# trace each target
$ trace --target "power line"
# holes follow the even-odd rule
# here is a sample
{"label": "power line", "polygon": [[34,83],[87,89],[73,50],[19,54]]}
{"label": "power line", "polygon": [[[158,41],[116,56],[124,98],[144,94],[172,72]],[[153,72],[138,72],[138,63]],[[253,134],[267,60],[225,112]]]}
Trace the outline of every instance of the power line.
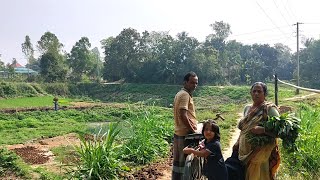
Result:
{"label": "power line", "polygon": [[[289,17],[293,17],[293,18],[295,23],[297,21],[297,19],[293,13],[293,16],[291,15],[290,14],[287,8],[288,0],[285,5],[284,3],[283,6],[285,9],[285,10],[287,13]],[[282,0],[281,2],[283,2]]]}
{"label": "power line", "polygon": [[[268,29],[264,29],[251,32],[239,34],[234,35],[230,35],[230,37],[234,37],[246,35],[256,34],[257,33],[267,31],[278,29],[278,28],[272,28]],[[292,26],[290,25],[288,26],[280,26],[279,28],[283,28],[286,27],[287,28]]]}
{"label": "power line", "polygon": [[[273,0],[273,2],[276,7],[285,21],[287,24],[287,25],[291,27],[282,13],[275,1],[276,0]],[[292,30],[293,30],[293,29],[292,28]]]}
{"label": "power line", "polygon": [[260,8],[268,18],[273,24],[276,28],[277,26],[277,28],[281,33],[285,34],[274,22],[270,17],[265,11],[262,7],[258,2],[257,0],[256,2]]}

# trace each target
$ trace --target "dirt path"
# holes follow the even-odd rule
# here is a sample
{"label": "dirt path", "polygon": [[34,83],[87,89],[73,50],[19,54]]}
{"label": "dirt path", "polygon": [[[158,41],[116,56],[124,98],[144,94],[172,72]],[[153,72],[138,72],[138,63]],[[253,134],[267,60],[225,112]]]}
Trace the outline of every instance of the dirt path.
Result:
{"label": "dirt path", "polygon": [[[229,157],[231,156],[232,152],[232,148],[235,143],[236,143],[240,133],[240,130],[237,128],[236,128],[231,131],[233,131],[231,137],[231,141],[230,139],[229,143],[227,147],[229,147],[222,152],[222,153],[225,160]],[[242,113],[238,113],[237,125],[238,123],[241,119],[242,117]]]}
{"label": "dirt path", "polygon": [[312,93],[302,96],[293,96],[295,97],[284,99],[287,101],[297,101],[309,98],[313,96],[317,95],[317,93]]}

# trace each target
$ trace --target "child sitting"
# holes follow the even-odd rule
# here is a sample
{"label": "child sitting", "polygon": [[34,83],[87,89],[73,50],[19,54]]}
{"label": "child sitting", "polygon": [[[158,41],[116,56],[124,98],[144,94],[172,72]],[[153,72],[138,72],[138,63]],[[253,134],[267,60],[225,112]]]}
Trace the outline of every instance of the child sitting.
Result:
{"label": "child sitting", "polygon": [[192,153],[197,156],[201,157],[205,157],[205,162],[203,171],[204,175],[209,179],[207,180],[227,180],[228,178],[227,170],[225,164],[222,154],[221,150],[220,141],[220,134],[219,127],[213,120],[209,120],[203,123],[202,135],[206,138],[205,139],[204,143],[205,147],[198,150],[196,150],[192,148],[187,147],[182,150],[186,154],[190,154]]}

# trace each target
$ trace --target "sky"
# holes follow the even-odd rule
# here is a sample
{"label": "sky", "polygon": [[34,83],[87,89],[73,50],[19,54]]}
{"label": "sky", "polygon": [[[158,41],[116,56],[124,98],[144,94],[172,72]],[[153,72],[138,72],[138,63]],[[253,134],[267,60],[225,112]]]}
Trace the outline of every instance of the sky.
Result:
{"label": "sky", "polygon": [[74,44],[83,36],[88,37],[93,47],[101,48],[99,53],[103,54],[100,41],[111,36],[116,36],[125,28],[131,27],[141,33],[145,31],[167,31],[174,37],[180,32],[185,31],[191,36],[197,38],[200,42],[204,41],[206,36],[213,32],[210,25],[217,21],[221,21],[230,24],[232,33],[227,40],[235,40],[244,44],[268,44],[272,46],[276,43],[282,43],[288,46],[295,52],[297,41],[296,34],[297,28],[295,24],[299,22],[299,36],[301,41],[307,38],[320,39],[320,13],[318,12],[320,0],[218,0],[142,0],[0,0],[0,48],[1,60],[6,63],[12,62],[13,57],[21,64],[25,66],[26,60],[21,49],[21,45],[28,34],[33,45],[37,51],[36,45],[40,38],[45,32],[49,31],[55,34],[64,46],[64,51],[69,52]]}

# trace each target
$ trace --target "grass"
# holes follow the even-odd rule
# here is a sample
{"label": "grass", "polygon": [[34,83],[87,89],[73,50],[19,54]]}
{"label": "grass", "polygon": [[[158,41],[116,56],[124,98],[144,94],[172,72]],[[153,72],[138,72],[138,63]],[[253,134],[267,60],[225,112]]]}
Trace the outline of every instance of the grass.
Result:
{"label": "grass", "polygon": [[[25,97],[9,99],[1,99],[0,102],[0,109],[11,108],[17,108],[36,107],[43,107],[54,106],[53,101],[53,96],[40,96],[38,97]],[[58,100],[59,105],[69,105],[71,100],[67,98],[59,98],[59,102]]]}
{"label": "grass", "polygon": [[[10,114],[0,114],[0,137],[7,137],[0,139],[0,145],[22,143],[32,139],[62,135],[70,132],[87,133],[97,133],[97,128],[88,125],[95,122],[118,121],[122,122],[118,125],[122,130],[119,134],[120,141],[126,148],[129,151],[121,157],[123,161],[137,160],[135,166],[155,161],[162,156],[166,156],[166,153],[160,154],[169,150],[169,145],[164,141],[171,142],[173,134],[173,117],[172,108],[166,108],[168,105],[173,103],[173,98],[176,92],[182,87],[178,86],[125,84],[124,85],[92,85],[92,88],[85,87],[86,91],[93,89],[85,94],[88,99],[98,99],[102,101],[113,102],[120,102],[121,104],[114,105],[98,108],[88,109],[80,111],[75,110],[39,112],[41,111]],[[237,126],[238,113],[241,112],[246,103],[251,103],[249,92],[250,86],[233,86],[229,87],[201,86],[195,91],[194,98],[196,108],[197,118],[200,122],[207,119],[213,119],[217,113],[221,113],[226,121],[218,121],[221,132],[221,142],[223,150],[227,147],[231,136],[231,131]],[[52,96],[6,99],[0,100],[0,108],[34,107],[45,106],[53,106]],[[301,102],[289,102],[284,99],[295,96],[295,89],[284,86],[280,86],[279,91],[279,105],[289,105],[297,109]],[[67,155],[72,156],[73,151],[68,147],[60,147],[52,150],[60,157],[56,159],[62,162],[68,161]],[[273,85],[268,84],[269,92],[268,100],[273,102],[274,96]],[[59,104],[68,103],[75,100],[61,98]],[[283,179],[288,176],[287,171],[283,170],[284,173],[279,177]],[[283,162],[282,169],[291,168]],[[310,100],[310,104],[314,106],[320,105]],[[44,177],[49,177],[45,171],[41,171]],[[143,145],[153,147],[153,149],[145,149]],[[155,140],[158,150],[154,151]],[[301,91],[301,96],[309,93]],[[107,122],[103,128],[108,128]]]}

